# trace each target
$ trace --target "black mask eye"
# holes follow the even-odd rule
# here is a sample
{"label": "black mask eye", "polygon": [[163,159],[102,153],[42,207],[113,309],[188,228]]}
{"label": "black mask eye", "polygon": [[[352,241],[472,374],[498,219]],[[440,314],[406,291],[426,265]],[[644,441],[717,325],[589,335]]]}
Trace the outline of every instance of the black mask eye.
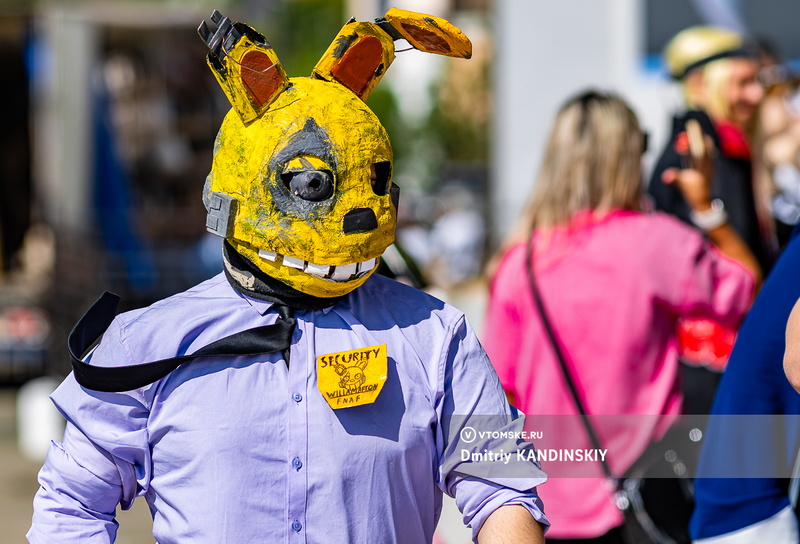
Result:
{"label": "black mask eye", "polygon": [[379,196],[383,196],[386,195],[389,189],[389,182],[391,175],[391,161],[383,161],[371,164],[371,175],[370,180],[372,188],[375,194]]}
{"label": "black mask eye", "polygon": [[315,202],[323,201],[331,197],[333,193],[333,177],[330,171],[324,170],[303,170],[287,172],[281,175],[281,179],[292,195],[296,196],[304,200]]}

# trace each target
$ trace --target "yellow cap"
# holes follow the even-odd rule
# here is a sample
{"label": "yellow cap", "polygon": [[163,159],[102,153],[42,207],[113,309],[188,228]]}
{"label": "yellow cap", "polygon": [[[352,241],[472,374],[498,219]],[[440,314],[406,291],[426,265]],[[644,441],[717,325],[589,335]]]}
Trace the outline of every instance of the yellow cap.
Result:
{"label": "yellow cap", "polygon": [[684,30],[679,33],[669,42],[664,51],[664,58],[671,76],[675,79],[682,79],[693,69],[719,59],[731,57],[753,56],[753,51],[748,49],[744,36],[726,29],[710,26],[696,26]]}

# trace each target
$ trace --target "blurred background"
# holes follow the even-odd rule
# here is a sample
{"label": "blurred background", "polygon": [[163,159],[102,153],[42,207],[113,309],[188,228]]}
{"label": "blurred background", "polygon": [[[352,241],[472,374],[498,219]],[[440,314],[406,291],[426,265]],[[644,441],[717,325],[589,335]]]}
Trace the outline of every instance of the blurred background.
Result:
{"label": "blurred background", "polygon": [[[195,29],[214,9],[257,28],[269,38],[290,76],[307,75],[349,16],[366,21],[380,16],[392,6],[447,17],[473,40],[474,56],[469,62],[409,51],[400,54],[368,102],[390,132],[395,152],[394,180],[401,188],[398,242],[423,273],[431,290],[461,308],[480,329],[484,300],[483,265],[515,218],[532,185],[547,132],[558,104],[589,85],[618,92],[632,104],[651,140],[644,166],[649,167],[667,137],[669,117],[680,105],[679,92],[668,79],[659,53],[678,30],[706,22],[742,31],[771,46],[785,70],[792,71],[800,57],[800,4],[793,0],[323,0],[1,1],[0,6],[0,102],[4,116],[0,153],[0,523],[7,528],[1,542],[20,542],[29,524],[35,477],[49,438],[58,438],[59,420],[46,401],[47,392],[70,371],[64,340],[75,321],[104,289],[120,293],[125,309],[142,306],[196,284],[221,270],[220,239],[206,233],[201,191],[210,166],[215,133],[230,106],[204,61],[206,49]],[[150,543],[147,508],[138,503],[117,540],[123,543]],[[440,536],[442,544],[466,541],[456,529]]]}

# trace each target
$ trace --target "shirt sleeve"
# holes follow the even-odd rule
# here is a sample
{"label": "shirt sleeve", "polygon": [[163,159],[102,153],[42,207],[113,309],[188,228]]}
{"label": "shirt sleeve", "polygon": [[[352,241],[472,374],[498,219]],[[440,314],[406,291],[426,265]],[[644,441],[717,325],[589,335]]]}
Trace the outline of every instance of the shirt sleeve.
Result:
{"label": "shirt sleeve", "polygon": [[[738,263],[723,255],[695,229],[675,223],[682,230],[673,232],[678,235],[659,245],[660,265],[651,278],[655,283],[653,292],[661,294],[662,301],[672,308],[677,316],[711,318],[726,326],[738,327],[752,301],[754,289],[754,277]],[[679,262],[679,268],[674,267]]]}
{"label": "shirt sleeve", "polygon": [[[115,515],[117,505],[128,510],[136,496],[146,491],[150,476],[150,460],[146,424],[148,413],[138,393],[103,393],[83,389],[71,374],[50,397],[67,421],[64,437],[60,443],[52,443],[39,477],[40,488],[33,499],[34,511],[32,525],[27,537],[30,543],[68,543],[97,544],[114,542],[117,529]],[[106,345],[91,357],[101,363],[108,352],[121,353],[119,346],[111,348],[118,330],[112,324],[103,341]]]}
{"label": "shirt sleeve", "polygon": [[466,525],[470,527],[474,541],[483,523],[493,511],[501,506],[514,504],[524,506],[545,529],[550,526],[535,487],[546,481],[546,476],[535,459],[533,445],[524,440],[524,418],[509,406],[497,376],[470,326],[462,316],[454,327],[451,341],[440,366],[442,390],[437,407],[441,423],[437,439],[439,455],[439,487],[454,498]]}
{"label": "shirt sleeve", "polygon": [[[690,526],[693,539],[706,539],[734,532],[770,519],[788,506],[789,500],[782,475],[791,474],[800,438],[794,417],[777,417],[768,425],[763,424],[768,418],[746,418],[747,414],[800,415],[800,397],[788,382],[782,370],[786,323],[795,301],[800,297],[800,284],[797,280],[800,267],[800,237],[795,237],[787,246],[763,286],[740,330],[727,367],[716,392],[711,417],[706,429],[695,488],[695,507]],[[731,452],[735,452],[743,467],[757,467],[761,474],[774,473],[772,478],[709,477],[723,467],[730,466]],[[759,446],[762,440],[752,440],[750,431],[741,429],[748,424],[758,425],[765,444],[784,444],[784,447],[772,447],[767,455]]]}

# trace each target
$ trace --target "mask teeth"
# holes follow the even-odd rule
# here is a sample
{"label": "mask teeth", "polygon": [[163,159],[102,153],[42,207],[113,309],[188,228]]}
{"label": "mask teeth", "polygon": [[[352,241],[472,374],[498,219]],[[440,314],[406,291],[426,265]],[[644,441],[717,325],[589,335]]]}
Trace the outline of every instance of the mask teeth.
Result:
{"label": "mask teeth", "polygon": [[288,267],[295,268],[300,270],[304,270],[306,264],[306,261],[292,257],[288,256],[283,256],[283,265]]}
{"label": "mask teeth", "polygon": [[324,278],[329,276],[331,272],[331,266],[327,265],[319,265],[312,263],[306,263],[305,272],[320,277]]}
{"label": "mask teeth", "polygon": [[375,258],[358,264],[358,275],[360,276],[371,270],[377,266],[379,259]]}
{"label": "mask teeth", "polygon": [[270,261],[275,261],[277,257],[277,253],[262,249],[257,253],[260,257]]}
{"label": "mask teeth", "polygon": [[339,282],[347,281],[351,279],[361,277],[377,266],[379,258],[372,259],[362,262],[336,266],[328,265],[320,265],[292,257],[280,255],[276,253],[262,249],[257,253],[260,257],[273,262],[277,262],[279,256],[283,265],[289,267],[301,270],[309,274],[326,279]]}
{"label": "mask teeth", "polygon": [[351,263],[353,264],[341,265],[335,266],[330,278],[335,281],[344,281],[349,280],[352,276],[356,274],[357,270],[357,263]]}

